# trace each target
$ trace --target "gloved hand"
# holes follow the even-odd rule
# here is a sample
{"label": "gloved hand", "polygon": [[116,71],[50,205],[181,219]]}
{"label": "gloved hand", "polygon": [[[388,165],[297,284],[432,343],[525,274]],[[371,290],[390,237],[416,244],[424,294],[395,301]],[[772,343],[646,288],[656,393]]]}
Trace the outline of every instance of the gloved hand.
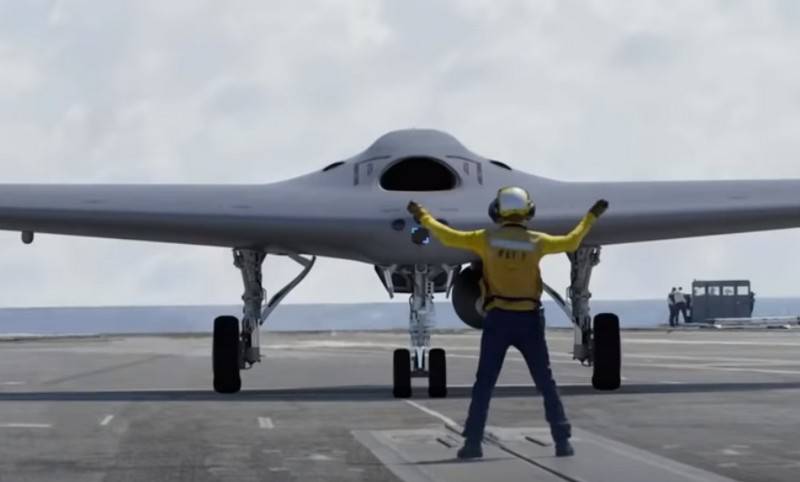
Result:
{"label": "gloved hand", "polygon": [[411,213],[415,220],[418,222],[425,211],[423,207],[418,203],[414,201],[410,201],[407,207],[408,212]]}
{"label": "gloved hand", "polygon": [[596,202],[591,208],[589,212],[593,214],[594,216],[599,218],[609,207],[609,203],[606,199],[601,199]]}

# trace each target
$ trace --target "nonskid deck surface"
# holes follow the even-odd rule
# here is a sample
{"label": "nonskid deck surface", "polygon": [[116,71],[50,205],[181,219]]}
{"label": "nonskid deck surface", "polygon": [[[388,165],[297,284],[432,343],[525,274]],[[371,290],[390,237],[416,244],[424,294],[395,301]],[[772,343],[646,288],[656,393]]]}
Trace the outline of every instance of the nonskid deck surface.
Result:
{"label": "nonskid deck surface", "polygon": [[391,348],[407,344],[407,335],[396,333],[363,333],[265,334],[264,362],[243,375],[244,391],[235,395],[217,395],[210,390],[210,337],[145,336],[0,341],[0,481],[185,480],[435,480],[486,480],[485,473],[498,480],[763,480],[794,481],[800,466],[800,447],[795,440],[800,417],[796,408],[800,393],[800,333],[792,331],[703,332],[623,332],[624,388],[614,393],[597,393],[589,385],[590,370],[570,360],[571,333],[557,330],[548,332],[554,369],[575,431],[576,458],[569,460],[555,459],[543,426],[543,409],[518,353],[510,352],[492,406],[489,422],[497,443],[486,445],[483,461],[465,463],[454,460],[460,437],[444,425],[463,423],[477,358],[478,332],[436,335],[434,341],[448,350],[450,398],[428,400],[423,380],[417,380],[411,402],[391,398]]}

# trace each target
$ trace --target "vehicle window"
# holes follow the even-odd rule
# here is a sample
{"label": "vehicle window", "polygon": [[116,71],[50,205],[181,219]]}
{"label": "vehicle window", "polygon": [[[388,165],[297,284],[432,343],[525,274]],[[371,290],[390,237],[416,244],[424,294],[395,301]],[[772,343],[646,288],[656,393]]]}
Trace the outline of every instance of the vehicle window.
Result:
{"label": "vehicle window", "polygon": [[720,287],[718,286],[709,286],[708,288],[708,292],[709,296],[719,296],[720,294]]}
{"label": "vehicle window", "polygon": [[722,291],[723,296],[733,296],[735,293],[735,288],[732,286],[723,286]]}
{"label": "vehicle window", "polygon": [[742,296],[748,296],[750,292],[750,290],[748,286],[738,286],[737,289],[737,295]]}
{"label": "vehicle window", "polygon": [[693,292],[694,296],[705,296],[706,294],[706,287],[704,286],[696,286],[693,288]]}

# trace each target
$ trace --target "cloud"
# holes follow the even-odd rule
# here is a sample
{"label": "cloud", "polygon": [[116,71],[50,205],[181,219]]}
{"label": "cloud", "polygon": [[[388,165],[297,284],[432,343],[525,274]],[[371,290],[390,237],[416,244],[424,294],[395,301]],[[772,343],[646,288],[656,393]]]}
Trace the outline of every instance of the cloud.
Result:
{"label": "cloud", "polygon": [[12,98],[36,89],[41,80],[41,74],[39,68],[23,56],[19,51],[0,44],[0,90],[8,96]]}
{"label": "cloud", "polygon": [[[400,2],[322,1],[140,1],[42,0],[27,2],[0,1],[0,170],[3,182],[272,182],[305,173],[360,151],[385,131],[411,126],[439,128],[454,133],[471,149],[532,173],[569,180],[621,180],[799,177],[800,129],[800,30],[795,2],[617,2],[444,0]],[[19,246],[17,233],[1,235],[2,305],[232,303],[241,295],[240,281],[224,249],[39,236],[33,246]],[[792,295],[794,274],[784,258],[800,241],[797,231],[608,247],[595,278],[595,297],[659,297],[667,287],[699,277],[752,277],[760,294]],[[289,301],[374,301],[386,298],[370,267],[334,260],[323,260]],[[291,261],[269,259],[266,277],[273,292],[296,271]],[[569,275],[564,259],[554,258],[544,265],[553,286],[565,286]],[[347,287],[340,282],[346,269]]]}

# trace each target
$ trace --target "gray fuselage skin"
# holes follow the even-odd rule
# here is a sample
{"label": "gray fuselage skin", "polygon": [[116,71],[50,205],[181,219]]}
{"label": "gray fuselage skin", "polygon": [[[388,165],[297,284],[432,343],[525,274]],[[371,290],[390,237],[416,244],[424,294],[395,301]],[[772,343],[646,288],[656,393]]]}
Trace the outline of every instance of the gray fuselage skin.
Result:
{"label": "gray fuselage skin", "polygon": [[[262,185],[36,185],[8,184],[0,186],[0,229],[109,238],[247,248],[263,248],[275,254],[296,253],[348,259],[379,265],[426,263],[455,265],[473,260],[472,253],[445,248],[434,241],[423,247],[410,242],[410,230],[415,224],[404,208],[412,198],[457,229],[469,230],[490,227],[486,209],[500,187],[514,185],[528,189],[537,204],[537,214],[530,229],[556,234],[569,232],[597,199],[606,198],[612,206],[586,239],[584,244],[601,245],[800,227],[800,180],[587,183],[555,181],[506,168],[472,152],[450,135],[436,130],[403,130],[386,134],[361,153],[332,168],[277,183]],[[453,189],[417,192],[385,190],[380,183],[381,175],[394,164],[411,157],[431,158],[447,166],[456,179]],[[391,224],[400,218],[406,225],[399,231]]]}

